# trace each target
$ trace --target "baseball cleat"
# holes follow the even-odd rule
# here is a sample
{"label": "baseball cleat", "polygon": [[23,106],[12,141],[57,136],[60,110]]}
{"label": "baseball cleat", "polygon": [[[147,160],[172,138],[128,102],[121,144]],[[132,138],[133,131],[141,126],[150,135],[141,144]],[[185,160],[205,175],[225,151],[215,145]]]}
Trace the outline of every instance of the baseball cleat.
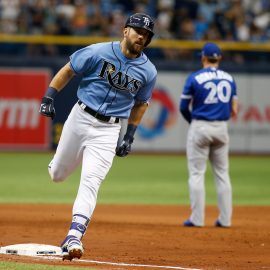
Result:
{"label": "baseball cleat", "polygon": [[83,254],[84,251],[83,246],[81,242],[77,237],[73,236],[67,236],[61,246],[62,250],[63,261],[64,260],[70,260],[70,261],[75,258],[80,259]]}
{"label": "baseball cleat", "polygon": [[220,221],[218,220],[216,220],[215,225],[217,227],[228,228],[231,226],[226,226],[222,225]]}
{"label": "baseball cleat", "polygon": [[195,226],[194,223],[192,223],[189,219],[185,221],[184,221],[183,225],[187,227],[194,227]]}
{"label": "baseball cleat", "polygon": [[188,219],[185,221],[184,220],[183,226],[188,227],[202,227],[197,225],[196,225],[191,221]]}

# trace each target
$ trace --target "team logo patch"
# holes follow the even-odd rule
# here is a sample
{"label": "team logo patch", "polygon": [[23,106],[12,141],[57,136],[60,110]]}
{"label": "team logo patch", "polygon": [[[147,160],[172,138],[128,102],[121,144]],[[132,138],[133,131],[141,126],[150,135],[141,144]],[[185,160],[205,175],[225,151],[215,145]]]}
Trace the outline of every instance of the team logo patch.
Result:
{"label": "team logo patch", "polygon": [[115,65],[109,62],[104,60],[103,63],[101,70],[98,76],[103,79],[107,80],[110,85],[115,88],[119,90],[121,90],[128,91],[132,93],[136,93],[140,88],[142,84],[141,82],[120,71],[117,71]]}
{"label": "team logo patch", "polygon": [[145,17],[144,18],[144,22],[145,26],[149,26],[150,25],[150,21],[149,18]]}

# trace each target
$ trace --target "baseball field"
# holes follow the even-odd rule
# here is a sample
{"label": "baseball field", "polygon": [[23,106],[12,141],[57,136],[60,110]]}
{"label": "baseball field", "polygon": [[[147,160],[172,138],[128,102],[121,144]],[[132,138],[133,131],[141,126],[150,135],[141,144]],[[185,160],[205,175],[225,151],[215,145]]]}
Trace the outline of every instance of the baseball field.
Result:
{"label": "baseball field", "polygon": [[[81,260],[65,261],[56,258],[50,259],[43,257],[29,257],[13,255],[0,255],[0,270],[36,270],[53,269],[57,270],[94,269],[115,269],[128,270],[133,269],[224,270],[245,270],[270,269],[270,156],[230,156],[230,172],[232,180],[234,209],[233,216],[233,226],[229,228],[217,228],[213,226],[217,215],[215,186],[209,165],[206,176],[206,196],[207,200],[206,217],[206,226],[202,228],[187,228],[182,226],[183,221],[189,216],[189,197],[187,181],[187,166],[185,156],[169,155],[131,155],[126,158],[115,158],[113,166],[101,188],[96,209],[88,230],[83,240],[85,252]],[[47,166],[54,153],[15,153],[1,152],[0,157],[0,247],[16,244],[31,243],[45,244],[58,246],[66,235],[70,223],[72,206],[79,182],[80,168],[65,182],[56,184],[50,181],[47,171]]]}

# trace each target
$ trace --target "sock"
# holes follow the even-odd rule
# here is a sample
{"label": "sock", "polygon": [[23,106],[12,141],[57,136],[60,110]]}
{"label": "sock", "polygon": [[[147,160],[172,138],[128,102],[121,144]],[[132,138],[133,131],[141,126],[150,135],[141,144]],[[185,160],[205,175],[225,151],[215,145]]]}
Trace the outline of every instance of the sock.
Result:
{"label": "sock", "polygon": [[81,240],[86,231],[87,228],[90,221],[90,219],[84,216],[79,214],[75,214],[74,216],[73,214],[72,222],[70,226],[69,233],[68,231],[68,236],[72,235],[73,236],[77,237],[80,241]]}

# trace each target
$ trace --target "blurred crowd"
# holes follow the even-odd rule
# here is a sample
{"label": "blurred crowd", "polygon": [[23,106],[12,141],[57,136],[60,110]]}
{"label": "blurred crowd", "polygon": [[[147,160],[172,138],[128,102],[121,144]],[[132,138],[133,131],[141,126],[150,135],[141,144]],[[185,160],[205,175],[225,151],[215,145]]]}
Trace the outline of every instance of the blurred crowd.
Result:
{"label": "blurred crowd", "polygon": [[121,37],[122,33],[122,28],[128,16],[133,13],[138,12],[145,12],[152,16],[155,20],[155,38],[162,39],[195,40],[219,40],[242,41],[263,42],[270,39],[270,0],[161,0],[48,0],[0,0],[0,33],[10,34],[49,35],[106,36]]}

